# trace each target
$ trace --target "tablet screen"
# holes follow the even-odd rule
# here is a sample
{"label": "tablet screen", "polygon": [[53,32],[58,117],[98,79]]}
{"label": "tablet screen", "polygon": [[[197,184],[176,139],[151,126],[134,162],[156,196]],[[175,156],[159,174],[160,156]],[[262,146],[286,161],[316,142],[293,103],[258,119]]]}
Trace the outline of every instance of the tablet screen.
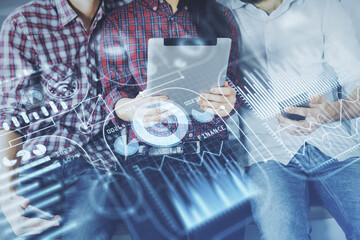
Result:
{"label": "tablet screen", "polygon": [[184,109],[188,113],[192,115],[195,112],[203,112],[197,103],[200,93],[207,92],[214,87],[220,87],[224,86],[230,53],[231,43],[231,39],[226,38],[210,39],[194,38],[196,39],[172,39],[154,38],[149,40],[148,54],[147,87],[146,91],[147,95],[164,95],[168,96],[170,100],[174,102]]}

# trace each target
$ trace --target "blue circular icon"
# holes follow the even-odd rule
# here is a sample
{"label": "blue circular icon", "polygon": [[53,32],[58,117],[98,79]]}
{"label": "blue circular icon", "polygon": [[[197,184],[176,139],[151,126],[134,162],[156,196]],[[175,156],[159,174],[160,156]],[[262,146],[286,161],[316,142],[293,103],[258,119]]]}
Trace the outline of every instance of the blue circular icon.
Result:
{"label": "blue circular icon", "polygon": [[211,122],[214,118],[214,111],[211,109],[208,110],[210,111],[201,112],[194,109],[192,111],[192,115],[198,122],[202,123],[206,123]]}
{"label": "blue circular icon", "polygon": [[116,152],[124,156],[129,156],[133,155],[137,152],[139,148],[139,144],[135,139],[129,142],[131,143],[128,144],[124,143],[124,141],[122,135],[115,140],[114,146],[115,152]]}

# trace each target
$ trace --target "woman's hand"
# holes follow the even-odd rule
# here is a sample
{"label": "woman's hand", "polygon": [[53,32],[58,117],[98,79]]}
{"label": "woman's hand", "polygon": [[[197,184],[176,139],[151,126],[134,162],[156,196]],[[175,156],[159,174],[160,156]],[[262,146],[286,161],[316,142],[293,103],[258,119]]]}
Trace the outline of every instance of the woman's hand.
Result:
{"label": "woman's hand", "polygon": [[[160,107],[156,107],[156,103],[168,100],[168,96],[147,96],[141,91],[136,98],[132,99],[128,98],[124,98],[118,101],[115,106],[115,111],[118,117],[124,121],[129,122],[134,121],[134,115],[137,110],[142,109],[147,112],[144,119],[136,119],[139,121],[143,122],[145,126],[151,126],[164,120],[171,114],[167,111]],[[150,107],[149,103],[154,103],[154,107]]]}
{"label": "woman's hand", "polygon": [[210,89],[210,93],[202,93],[201,96],[203,96],[199,99],[198,103],[203,110],[206,111],[212,111],[216,113],[220,116],[223,117],[229,115],[230,113],[234,108],[236,100],[236,90],[229,86],[228,82],[225,82],[225,86],[223,87],[218,87]]}

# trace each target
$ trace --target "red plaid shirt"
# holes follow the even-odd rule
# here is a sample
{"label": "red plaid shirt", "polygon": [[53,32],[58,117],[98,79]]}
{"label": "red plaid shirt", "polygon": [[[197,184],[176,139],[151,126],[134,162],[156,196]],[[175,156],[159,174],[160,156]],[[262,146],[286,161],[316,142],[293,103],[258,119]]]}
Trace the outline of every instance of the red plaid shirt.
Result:
{"label": "red plaid shirt", "polygon": [[2,106],[0,110],[0,129],[20,131],[25,138],[24,148],[31,152],[38,143],[46,146],[47,152],[54,156],[58,155],[59,151],[76,152],[72,146],[76,145],[78,149],[82,149],[89,155],[88,162],[101,169],[116,169],[116,161],[111,153],[107,148],[104,139],[100,134],[102,132],[104,120],[107,115],[105,111],[106,106],[101,97],[101,90],[99,79],[99,49],[100,31],[106,12],[120,5],[120,1],[110,0],[103,2],[96,15],[89,33],[84,28],[81,20],[70,6],[67,0],[45,0],[41,1],[33,1],[19,8],[9,16],[2,26],[0,41],[0,102]]}
{"label": "red plaid shirt", "polygon": [[[184,6],[180,0],[179,8],[176,14],[173,14],[170,6],[166,1],[148,0],[136,0],[126,5],[113,12],[106,20],[102,31],[101,60],[103,71],[102,81],[104,98],[111,109],[114,109],[116,103],[122,98],[135,98],[139,92],[146,89],[147,58],[148,40],[151,38],[197,38],[196,28],[192,23],[190,14],[186,6]],[[229,37],[232,41],[231,53],[227,75],[235,87],[240,85],[240,76],[237,65],[239,30],[234,17],[230,11],[224,7],[224,14],[230,26],[230,33]],[[224,124],[223,122],[227,118],[215,117],[214,120],[206,124],[197,122],[195,119],[191,118],[191,124],[187,133],[183,140],[187,141],[200,139],[198,137]],[[223,131],[211,136],[218,138],[225,138],[229,135],[227,131]],[[129,141],[137,136],[129,126]],[[235,109],[239,108],[241,101],[239,97],[236,102]],[[177,128],[174,124],[171,128]]]}

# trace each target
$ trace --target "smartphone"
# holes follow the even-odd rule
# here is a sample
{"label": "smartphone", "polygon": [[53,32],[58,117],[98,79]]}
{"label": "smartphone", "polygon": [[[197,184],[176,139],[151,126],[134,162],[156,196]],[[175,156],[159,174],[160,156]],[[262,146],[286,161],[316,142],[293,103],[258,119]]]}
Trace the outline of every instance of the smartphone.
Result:
{"label": "smartphone", "polygon": [[[297,114],[287,113],[283,110],[280,112],[282,112],[282,116],[284,116],[286,118],[291,119],[289,120],[301,121],[306,119],[306,116],[299,115]],[[311,102],[308,101],[304,102],[304,103],[292,106],[293,107],[297,107],[310,108],[310,103]]]}
{"label": "smartphone", "polygon": [[34,206],[30,205],[28,205],[24,210],[23,216],[25,217],[34,218],[40,218],[46,220],[53,220],[55,216],[44,211]]}

